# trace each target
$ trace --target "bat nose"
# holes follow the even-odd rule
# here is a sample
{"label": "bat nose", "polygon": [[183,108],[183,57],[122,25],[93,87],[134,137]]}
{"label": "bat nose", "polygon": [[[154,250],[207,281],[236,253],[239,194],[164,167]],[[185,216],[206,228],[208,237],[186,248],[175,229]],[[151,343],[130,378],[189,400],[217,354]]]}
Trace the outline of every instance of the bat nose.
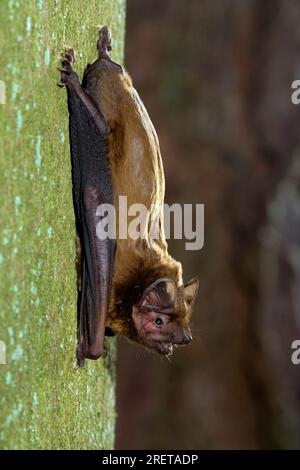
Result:
{"label": "bat nose", "polygon": [[189,344],[192,340],[192,336],[190,332],[186,332],[184,335],[184,337],[182,343],[183,344]]}
{"label": "bat nose", "polygon": [[184,345],[189,344],[192,340],[192,336],[190,331],[189,330],[185,330],[183,333],[183,335],[181,340],[178,344]]}

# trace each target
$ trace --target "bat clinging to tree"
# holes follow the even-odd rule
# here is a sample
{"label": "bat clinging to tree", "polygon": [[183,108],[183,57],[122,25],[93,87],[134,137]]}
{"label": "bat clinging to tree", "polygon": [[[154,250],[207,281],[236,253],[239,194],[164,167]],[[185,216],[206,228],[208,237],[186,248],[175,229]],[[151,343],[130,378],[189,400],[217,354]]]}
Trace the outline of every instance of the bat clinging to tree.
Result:
{"label": "bat clinging to tree", "polygon": [[[145,108],[133,86],[129,77],[122,67],[112,61],[107,52],[111,50],[111,37],[107,27],[102,27],[98,42],[99,58],[85,69],[82,85],[72,68],[75,58],[73,50],[68,47],[63,54],[60,85],[67,87],[70,122],[70,141],[72,162],[73,194],[77,228],[81,246],[81,287],[78,300],[78,316],[79,334],[77,358],[80,365],[85,358],[96,359],[103,354],[105,329],[109,329],[162,354],[172,354],[173,345],[190,343],[191,339],[189,324],[192,305],[198,290],[198,280],[194,279],[183,285],[181,264],[168,255],[163,225],[164,176],[157,135]],[[128,205],[143,204],[150,214],[159,207],[159,234],[155,238],[147,224],[141,236],[137,238],[132,237],[102,238],[97,235],[97,226],[101,219],[99,208],[102,204],[113,204],[118,214],[120,196],[127,196]]]}

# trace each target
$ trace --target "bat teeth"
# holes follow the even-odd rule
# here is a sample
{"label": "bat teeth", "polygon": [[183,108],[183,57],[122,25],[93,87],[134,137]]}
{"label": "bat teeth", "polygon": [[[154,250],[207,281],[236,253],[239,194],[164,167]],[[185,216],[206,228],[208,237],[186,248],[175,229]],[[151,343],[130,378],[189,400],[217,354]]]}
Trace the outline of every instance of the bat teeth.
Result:
{"label": "bat teeth", "polygon": [[167,343],[162,343],[163,349],[164,349],[164,353],[167,357],[168,356],[172,355],[173,351],[173,344],[169,342]]}

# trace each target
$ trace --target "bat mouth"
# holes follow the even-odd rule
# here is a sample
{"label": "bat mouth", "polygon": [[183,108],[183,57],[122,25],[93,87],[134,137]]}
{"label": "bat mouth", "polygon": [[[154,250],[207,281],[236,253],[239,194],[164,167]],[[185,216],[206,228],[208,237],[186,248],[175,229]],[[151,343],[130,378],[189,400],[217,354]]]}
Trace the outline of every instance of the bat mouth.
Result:
{"label": "bat mouth", "polygon": [[159,350],[160,354],[165,355],[172,355],[174,347],[174,345],[170,342],[166,342],[168,343],[159,343]]}

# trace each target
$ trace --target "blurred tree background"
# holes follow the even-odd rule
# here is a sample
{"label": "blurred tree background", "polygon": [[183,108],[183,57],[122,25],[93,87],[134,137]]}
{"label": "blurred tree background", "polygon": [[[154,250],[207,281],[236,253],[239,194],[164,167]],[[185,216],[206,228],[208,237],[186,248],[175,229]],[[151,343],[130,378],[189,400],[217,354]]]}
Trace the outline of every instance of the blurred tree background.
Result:
{"label": "blurred tree background", "polygon": [[300,376],[296,366],[291,364],[291,342],[300,337],[299,285],[300,267],[300,108],[291,103],[291,82],[300,78],[300,4],[295,0],[223,0],[192,0],[185,2],[174,0],[128,0],[125,63],[148,110],[159,135],[165,167],[167,188],[166,202],[205,203],[205,247],[199,252],[185,251],[184,241],[169,241],[170,252],[183,262],[185,280],[197,275],[200,280],[200,290],[193,318],[193,342],[191,346],[178,350],[171,364],[120,340],[118,360],[118,405],[117,448],[294,448],[298,446],[300,434]]}

